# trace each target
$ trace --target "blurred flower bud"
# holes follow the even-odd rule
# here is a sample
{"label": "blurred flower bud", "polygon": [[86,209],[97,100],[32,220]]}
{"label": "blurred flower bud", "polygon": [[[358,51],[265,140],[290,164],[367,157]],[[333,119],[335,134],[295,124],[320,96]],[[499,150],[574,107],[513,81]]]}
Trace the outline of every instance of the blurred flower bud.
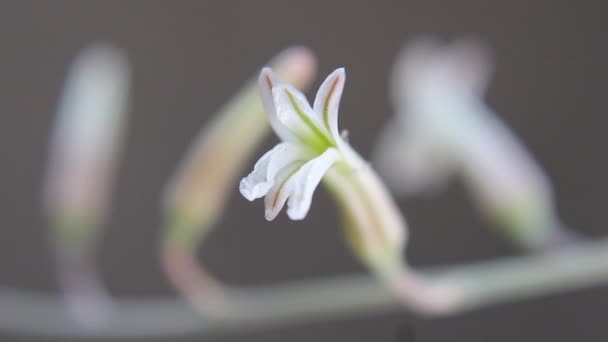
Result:
{"label": "blurred flower bud", "polygon": [[46,179],[45,206],[50,217],[55,223],[59,240],[70,244],[84,242],[96,233],[94,231],[106,213],[110,198],[110,191],[118,155],[122,147],[122,136],[126,112],[129,77],[129,69],[125,58],[121,51],[107,45],[96,45],[81,52],[74,62],[68,75],[63,96],[59,105],[58,116],[51,145],[48,174]]}
{"label": "blurred flower bud", "polygon": [[95,45],[82,51],[74,61],[68,75],[59,108],[51,145],[44,201],[47,213],[51,222],[51,239],[55,246],[63,284],[70,308],[76,318],[87,326],[94,326],[105,314],[105,294],[97,279],[91,260],[95,245],[110,202],[110,192],[117,160],[122,147],[122,136],[127,104],[130,73],[126,59],[121,50],[106,45]]}
{"label": "blurred flower bud", "polygon": [[398,115],[387,127],[376,150],[375,162],[393,189],[399,193],[413,193],[435,189],[446,181],[449,175],[459,173],[465,180],[474,196],[477,205],[483,213],[499,225],[510,238],[527,247],[535,247],[555,242],[564,236],[555,212],[553,194],[547,177],[538,164],[519,140],[486,104],[483,99],[492,71],[491,57],[485,46],[475,40],[463,39],[445,45],[430,37],[421,37],[405,47],[398,57],[393,74],[393,99]]}

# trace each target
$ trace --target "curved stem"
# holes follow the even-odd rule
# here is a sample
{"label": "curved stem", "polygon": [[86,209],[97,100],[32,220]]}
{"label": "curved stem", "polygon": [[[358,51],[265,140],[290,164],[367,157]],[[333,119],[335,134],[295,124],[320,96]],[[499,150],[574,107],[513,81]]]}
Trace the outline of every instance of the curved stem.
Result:
{"label": "curved stem", "polygon": [[300,283],[293,283],[259,288],[237,289],[227,289],[229,300],[223,302],[219,305],[208,305],[205,312],[195,311],[189,302],[172,299],[146,299],[142,300],[120,299],[113,300],[111,318],[106,325],[98,326],[96,330],[86,329],[65,314],[62,300],[54,297],[5,288],[0,289],[0,330],[16,334],[63,337],[134,337],[171,336],[198,333],[202,334],[235,333],[239,334],[256,329],[262,329],[281,324],[291,324],[308,320],[318,320],[335,316],[348,316],[380,311],[398,307],[392,297],[379,285],[375,279],[366,275],[353,275]]}
{"label": "curved stem", "polygon": [[226,296],[224,287],[210,275],[196,257],[195,249],[190,248],[186,248],[182,245],[173,245],[169,243],[161,247],[162,251],[161,261],[166,274],[179,293],[183,295],[196,310],[203,314],[213,314],[210,308],[217,308],[221,303],[225,303]]}
{"label": "curved stem", "polygon": [[[214,117],[202,131],[179,167],[171,182],[165,197],[165,207],[168,220],[161,248],[162,263],[170,280],[179,292],[191,301],[194,306],[203,314],[208,313],[207,307],[212,303],[224,302],[220,284],[212,278],[198,262],[196,252],[198,247],[213,229],[227,202],[230,190],[236,183],[244,166],[270,130],[260,97],[256,78],[252,78]],[[303,47],[291,47],[274,57],[270,62],[277,70],[278,75],[286,81],[305,88],[311,83],[316,70],[316,60],[311,51]]]}

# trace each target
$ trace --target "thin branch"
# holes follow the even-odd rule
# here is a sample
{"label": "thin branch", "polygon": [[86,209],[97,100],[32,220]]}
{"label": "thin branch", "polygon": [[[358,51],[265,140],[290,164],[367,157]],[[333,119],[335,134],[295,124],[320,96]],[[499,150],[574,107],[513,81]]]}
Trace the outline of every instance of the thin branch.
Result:
{"label": "thin branch", "polygon": [[453,268],[447,268],[437,274],[437,281],[454,284],[463,289],[463,307],[458,308],[458,311],[473,309],[491,304],[495,304],[520,299],[608,283],[608,237],[594,241],[577,243],[573,245],[533,256],[508,258],[471,265],[465,265]]}
{"label": "thin branch", "polygon": [[[49,296],[8,289],[0,289],[0,329],[9,333],[63,337],[136,337],[169,336],[192,334],[243,333],[251,330],[324,319],[398,310],[402,305],[377,279],[366,275],[350,275],[310,281],[282,284],[257,288],[229,289],[225,301],[211,304],[204,315],[195,311],[189,303],[174,299],[118,299],[114,301],[111,322],[94,330],[87,330],[70,319],[65,313],[62,301]],[[514,257],[468,265],[433,268],[414,273],[419,279],[424,280],[427,289],[447,287],[455,289],[460,295],[458,301],[454,301],[448,310],[425,310],[428,315],[454,314],[506,301],[550,294],[608,283],[608,238],[584,243],[537,255]],[[432,302],[437,300],[437,291],[418,291],[411,296],[428,296],[419,300]]]}
{"label": "thin branch", "polygon": [[66,314],[63,300],[51,296],[4,288],[0,290],[0,330],[15,334],[35,336],[70,337],[138,337],[171,336],[194,334],[243,333],[251,330],[267,328],[271,326],[328,318],[334,316],[349,316],[398,308],[399,304],[372,277],[365,275],[358,275],[319,280],[314,281],[240,290],[230,290],[230,300],[219,305],[209,307],[206,315],[196,311],[189,302],[175,299],[116,299],[112,305],[111,322],[94,330],[86,329]]}

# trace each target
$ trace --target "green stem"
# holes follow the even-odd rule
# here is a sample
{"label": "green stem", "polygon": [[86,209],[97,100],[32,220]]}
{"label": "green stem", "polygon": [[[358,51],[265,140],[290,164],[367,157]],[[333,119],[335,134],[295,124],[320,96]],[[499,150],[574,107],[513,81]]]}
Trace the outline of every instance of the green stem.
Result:
{"label": "green stem", "polygon": [[[404,307],[377,279],[368,275],[345,275],[337,277],[260,287],[239,289],[227,288],[229,300],[218,307],[209,305],[210,313],[198,315],[187,302],[174,299],[116,299],[113,303],[110,322],[94,331],[85,329],[64,314],[62,301],[56,298],[24,291],[0,288],[0,331],[16,334],[63,337],[112,337],[116,338],[166,336],[180,336],[186,334],[240,334],[282,325],[325,320],[334,317],[342,317],[400,310]],[[507,258],[467,265],[425,269],[417,272],[418,279],[424,279],[419,295],[430,297],[438,293],[424,289],[440,288],[445,284],[459,289],[461,296],[459,301],[454,301],[449,311],[429,310],[425,313],[432,316],[458,313],[506,301],[556,293],[605,284],[608,280],[608,238],[560,249],[546,254]]]}

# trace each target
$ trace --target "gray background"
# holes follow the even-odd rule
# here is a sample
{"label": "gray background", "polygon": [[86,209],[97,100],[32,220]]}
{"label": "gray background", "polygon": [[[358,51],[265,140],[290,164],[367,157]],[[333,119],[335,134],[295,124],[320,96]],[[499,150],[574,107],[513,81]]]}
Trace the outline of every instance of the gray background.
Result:
{"label": "gray background", "polygon": [[[392,111],[387,96],[387,78],[396,52],[405,41],[418,33],[430,32],[449,38],[471,33],[487,41],[497,56],[497,70],[487,100],[522,138],[545,167],[555,185],[562,217],[584,235],[605,236],[606,121],[605,99],[608,86],[606,11],[600,2],[532,1],[426,1],[215,1],[0,1],[0,228],[0,283],[51,293],[57,289],[44,231],[46,225],[41,214],[40,191],[50,129],[66,69],[77,50],[91,42],[104,39],[126,49],[134,67],[133,107],[126,154],[119,174],[116,196],[100,259],[105,280],[116,296],[165,296],[174,293],[159,268],[156,248],[159,223],[159,196],[167,179],[190,142],[216,109],[274,53],[293,43],[309,45],[318,53],[321,77],[338,66],[346,66],[348,79],[341,107],[341,127],[349,129],[351,141],[367,158],[381,127]],[[583,291],[502,305],[450,318],[421,320],[405,314],[369,315],[357,319],[333,320],[241,336],[208,338],[213,341],[397,341],[398,329],[415,329],[419,341],[606,341],[608,334],[605,316],[608,305],[608,286]],[[250,204],[238,195],[236,187],[219,229],[200,254],[221,279],[242,285],[313,277],[362,270],[342,242],[333,205],[323,189],[318,190],[310,213],[305,221],[291,223],[283,214],[271,224],[264,220],[261,200]],[[488,229],[489,224],[478,218],[459,182],[452,182],[448,189],[434,196],[398,201],[413,229],[407,257],[416,266],[469,261],[519,253]],[[170,341],[200,341],[201,337],[189,336]],[[20,340],[0,332],[1,340]]]}

